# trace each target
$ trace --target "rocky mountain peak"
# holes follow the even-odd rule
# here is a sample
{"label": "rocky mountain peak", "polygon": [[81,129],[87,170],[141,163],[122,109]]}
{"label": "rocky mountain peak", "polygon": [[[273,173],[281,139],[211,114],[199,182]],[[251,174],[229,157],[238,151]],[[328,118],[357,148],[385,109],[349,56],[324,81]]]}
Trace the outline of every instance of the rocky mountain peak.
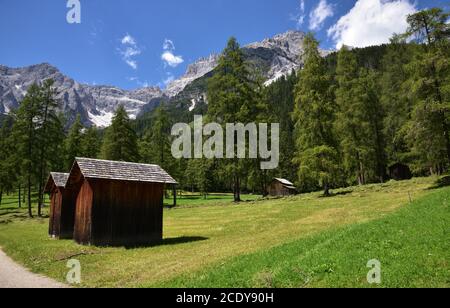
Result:
{"label": "rocky mountain peak", "polygon": [[188,67],[185,74],[180,78],[171,82],[167,87],[164,92],[168,97],[173,97],[180,93],[185,87],[197,79],[202,77],[207,74],[213,70],[217,67],[220,55],[212,54],[212,55],[202,58],[191,64]]}
{"label": "rocky mountain peak", "polygon": [[[196,100],[203,97],[206,91],[205,82],[195,83],[196,80],[205,79],[217,66],[221,55],[214,54],[202,58],[189,65],[184,75],[170,83],[165,90],[155,87],[147,87],[129,91],[112,86],[96,86],[81,84],[63,74],[55,67],[48,63],[44,63],[22,68],[11,68],[4,66],[0,66],[0,113],[8,113],[13,109],[18,107],[19,103],[25,95],[28,88],[32,83],[51,78],[55,81],[55,86],[59,94],[58,98],[62,103],[62,110],[66,115],[70,124],[75,118],[77,114],[80,114],[85,125],[95,125],[101,127],[109,126],[115,111],[119,105],[123,105],[133,120],[141,113],[150,111],[163,101],[187,101],[189,105],[195,105]],[[300,58],[303,48],[304,33],[299,31],[289,31],[261,41],[253,43],[242,48],[247,61],[253,66],[262,69],[267,80],[266,85],[301,68],[302,64]]]}

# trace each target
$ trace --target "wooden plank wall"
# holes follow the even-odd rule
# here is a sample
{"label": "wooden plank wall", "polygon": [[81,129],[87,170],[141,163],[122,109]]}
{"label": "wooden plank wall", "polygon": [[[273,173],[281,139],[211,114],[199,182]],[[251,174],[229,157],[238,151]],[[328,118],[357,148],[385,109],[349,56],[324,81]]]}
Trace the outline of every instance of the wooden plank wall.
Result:
{"label": "wooden plank wall", "polygon": [[103,180],[88,180],[94,192],[93,198],[92,221],[92,244],[101,246],[134,245],[145,245],[162,240],[163,226],[163,198],[164,184]]}
{"label": "wooden plank wall", "polygon": [[74,228],[74,240],[78,243],[87,245],[91,244],[91,226],[92,222],[91,217],[91,212],[93,196],[93,192],[90,185],[88,181],[84,179],[82,179],[81,187],[78,194],[76,201],[75,223]]}
{"label": "wooden plank wall", "polygon": [[51,194],[50,201],[50,209],[49,230],[49,235],[52,237],[59,237],[60,233],[61,210],[62,198],[63,197],[60,190],[58,189],[54,189]]}
{"label": "wooden plank wall", "polygon": [[75,219],[76,201],[77,197],[76,193],[69,189],[61,189],[62,193],[61,219],[60,226],[60,239],[73,239]]}

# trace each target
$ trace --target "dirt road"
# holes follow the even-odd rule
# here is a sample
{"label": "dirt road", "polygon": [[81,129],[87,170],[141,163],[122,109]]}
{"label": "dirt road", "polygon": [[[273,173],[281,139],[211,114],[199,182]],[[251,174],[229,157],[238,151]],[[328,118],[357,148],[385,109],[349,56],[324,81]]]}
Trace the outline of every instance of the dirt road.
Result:
{"label": "dirt road", "polygon": [[23,267],[16,263],[10,258],[0,249],[0,288],[66,288],[67,286],[48,278],[32,273]]}

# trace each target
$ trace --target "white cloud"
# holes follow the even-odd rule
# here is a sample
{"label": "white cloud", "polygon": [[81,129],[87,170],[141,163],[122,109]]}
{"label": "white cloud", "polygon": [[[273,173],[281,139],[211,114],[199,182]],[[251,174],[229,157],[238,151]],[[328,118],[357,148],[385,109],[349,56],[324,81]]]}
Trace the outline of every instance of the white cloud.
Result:
{"label": "white cloud", "polygon": [[182,56],[178,56],[174,54],[175,48],[175,46],[172,40],[166,39],[165,40],[163,46],[163,50],[164,50],[161,56],[161,58],[165,64],[169,66],[174,68],[183,63],[184,61],[183,57]]}
{"label": "white cloud", "polygon": [[142,51],[138,46],[136,40],[130,35],[128,34],[122,38],[121,41],[121,45],[122,45],[118,50],[121,55],[124,62],[128,65],[135,70],[138,68],[138,63],[134,58],[142,53]]}
{"label": "white cloud", "polygon": [[417,10],[414,4],[407,0],[358,0],[350,12],[340,18],[338,22],[328,30],[328,36],[334,40],[336,44],[336,48],[339,49],[344,45],[355,47],[364,47],[388,43],[393,34],[405,32],[408,26],[406,19],[407,15],[415,13]]}
{"label": "white cloud", "polygon": [[176,67],[184,62],[182,56],[178,56],[174,55],[171,51],[165,51],[162,55],[161,57],[164,62],[168,65],[175,68]]}
{"label": "white cloud", "polygon": [[333,16],[334,14],[334,10],[332,5],[327,3],[327,0],[320,0],[319,4],[316,7],[310,14],[310,18],[309,29],[314,31],[320,29],[326,19]]}
{"label": "white cloud", "polygon": [[297,14],[291,14],[290,16],[290,20],[295,21],[297,24],[297,28],[300,28],[304,23],[305,17],[306,19],[305,10],[305,0],[300,0],[299,8]]}
{"label": "white cloud", "polygon": [[168,39],[165,39],[163,46],[164,51],[165,50],[169,50],[174,51],[175,49],[175,47],[173,41]]}
{"label": "white cloud", "polygon": [[124,45],[131,45],[135,46],[137,45],[135,39],[131,36],[128,34],[126,36],[122,38],[121,43]]}

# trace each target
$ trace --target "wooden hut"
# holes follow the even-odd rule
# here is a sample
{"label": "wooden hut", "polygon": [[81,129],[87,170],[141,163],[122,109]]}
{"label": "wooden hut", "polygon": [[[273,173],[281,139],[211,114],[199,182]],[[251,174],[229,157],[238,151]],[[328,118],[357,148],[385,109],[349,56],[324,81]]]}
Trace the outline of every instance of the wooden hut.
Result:
{"label": "wooden hut", "polygon": [[69,239],[73,237],[75,213],[75,199],[74,192],[65,188],[67,182],[70,174],[62,173],[51,173],[45,187],[44,192],[50,194],[50,205],[49,228],[49,235],[54,238]]}
{"label": "wooden hut", "polygon": [[268,187],[267,190],[268,195],[273,196],[286,196],[293,195],[297,194],[297,190],[293,183],[285,179],[277,178],[275,178]]}
{"label": "wooden hut", "polygon": [[390,178],[396,180],[396,181],[407,180],[411,179],[413,177],[412,173],[410,169],[407,165],[399,163],[397,163],[389,167],[389,174]]}
{"label": "wooden hut", "polygon": [[80,158],[76,158],[70,174],[67,186],[77,191],[75,224],[74,237],[75,241],[81,244],[103,246],[133,246],[150,244],[162,240],[163,222],[163,199],[165,184],[177,185],[176,181],[158,165],[151,165]]}

